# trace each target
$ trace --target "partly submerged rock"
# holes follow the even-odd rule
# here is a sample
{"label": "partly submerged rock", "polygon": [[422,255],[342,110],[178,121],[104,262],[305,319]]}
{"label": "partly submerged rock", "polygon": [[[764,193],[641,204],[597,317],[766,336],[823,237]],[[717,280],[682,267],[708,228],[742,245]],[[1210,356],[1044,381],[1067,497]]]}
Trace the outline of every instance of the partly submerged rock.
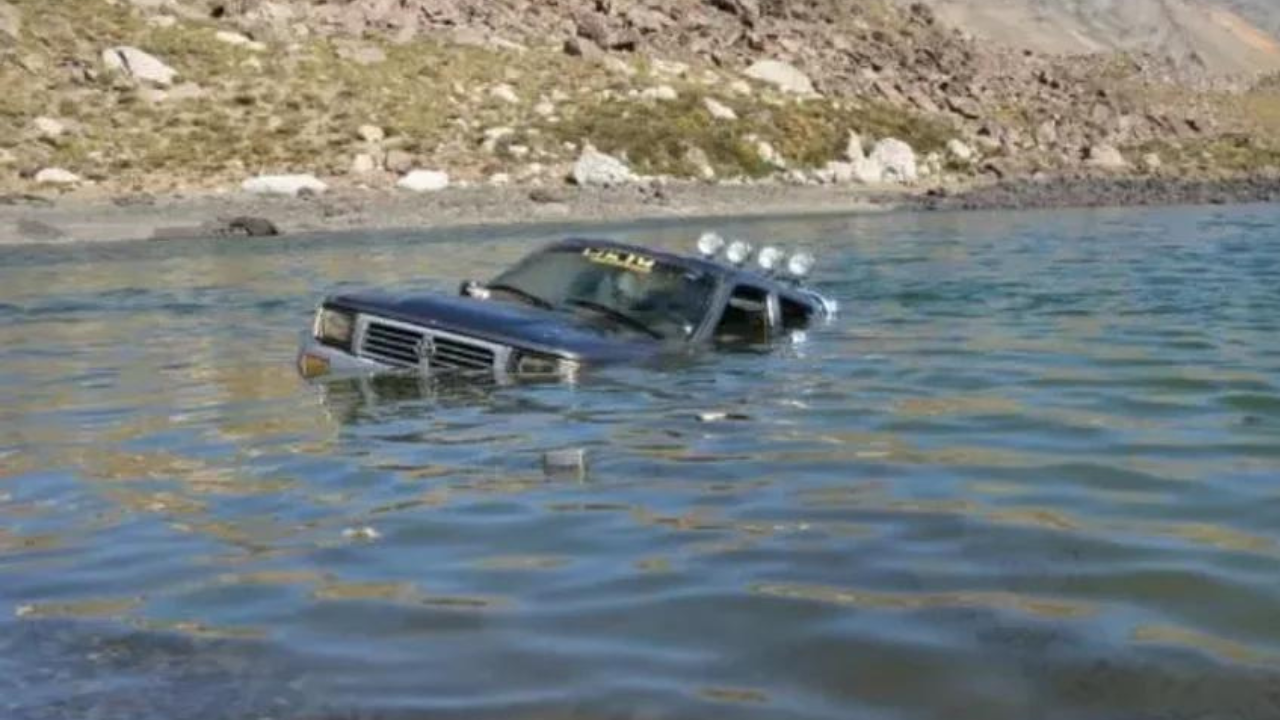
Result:
{"label": "partly submerged rock", "polygon": [[447,188],[450,183],[449,175],[443,171],[425,170],[413,170],[400,179],[397,183],[398,188],[418,193],[439,191]]}
{"label": "partly submerged rock", "polygon": [[269,195],[297,196],[301,194],[321,194],[328,189],[326,184],[310,174],[295,174],[291,175],[267,175],[254,177],[244,181],[241,186],[244,191],[252,194]]}
{"label": "partly submerged rock", "polygon": [[274,223],[265,218],[250,216],[240,216],[231,219],[224,224],[219,235],[226,235],[248,237],[266,237],[279,235],[280,231]]}
{"label": "partly submerged rock", "polygon": [[775,60],[761,60],[752,65],[744,71],[744,75],[762,82],[772,85],[785,92],[804,95],[811,95],[816,92],[810,78],[796,67],[788,63]]}
{"label": "partly submerged rock", "polygon": [[571,177],[578,186],[611,187],[635,181],[635,177],[628,165],[620,159],[599,151],[588,143],[573,166]]}
{"label": "partly submerged rock", "polygon": [[170,86],[179,73],[157,58],[137,48],[129,46],[119,46],[104,51],[102,55],[103,61],[108,69],[123,73],[137,80],[164,87]]}

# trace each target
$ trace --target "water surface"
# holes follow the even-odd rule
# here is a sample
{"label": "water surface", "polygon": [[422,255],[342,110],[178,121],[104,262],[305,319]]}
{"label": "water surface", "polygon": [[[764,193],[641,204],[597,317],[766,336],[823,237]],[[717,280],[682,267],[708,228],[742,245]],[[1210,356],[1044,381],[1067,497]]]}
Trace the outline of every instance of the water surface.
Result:
{"label": "water surface", "polygon": [[[842,316],[775,354],[704,357],[684,368],[611,370],[572,386],[465,388],[401,381],[313,387],[296,378],[291,357],[317,297],[327,290],[372,286],[451,291],[463,277],[487,278],[557,231],[397,233],[262,240],[0,249],[0,717],[7,718],[694,718],[1279,718],[1280,708],[1280,208],[1262,207],[883,216],[723,223],[718,228],[762,242],[779,238],[819,250],[818,284],[842,303]],[[705,225],[651,224],[605,229],[608,235],[666,247],[684,247]],[[584,449],[586,472],[548,472],[544,452]]]}

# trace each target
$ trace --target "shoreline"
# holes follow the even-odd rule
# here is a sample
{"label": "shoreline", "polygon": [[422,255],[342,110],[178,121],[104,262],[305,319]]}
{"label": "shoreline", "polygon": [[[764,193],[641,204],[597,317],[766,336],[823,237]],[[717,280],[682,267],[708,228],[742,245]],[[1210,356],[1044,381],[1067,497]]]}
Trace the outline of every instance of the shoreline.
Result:
{"label": "shoreline", "polygon": [[163,196],[118,196],[71,194],[56,197],[0,195],[0,247],[205,238],[298,233],[511,226],[515,225],[802,215],[837,215],[897,211],[1014,210],[1045,208],[1143,207],[1182,204],[1234,204],[1280,201],[1280,177],[1252,177],[1224,180],[1156,178],[1057,177],[942,188],[815,186],[777,184],[721,185],[694,183],[638,184],[605,189],[598,188],[513,186],[452,188],[433,193],[416,194],[389,190],[343,189],[312,197],[260,197],[238,192]]}

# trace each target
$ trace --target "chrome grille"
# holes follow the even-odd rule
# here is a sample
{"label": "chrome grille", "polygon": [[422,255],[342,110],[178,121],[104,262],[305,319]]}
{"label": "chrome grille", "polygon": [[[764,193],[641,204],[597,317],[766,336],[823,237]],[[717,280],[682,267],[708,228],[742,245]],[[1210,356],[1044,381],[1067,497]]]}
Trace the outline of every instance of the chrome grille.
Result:
{"label": "chrome grille", "polygon": [[425,333],[397,326],[371,321],[365,329],[361,351],[361,355],[389,364],[401,367],[417,367],[420,361],[418,347]]}
{"label": "chrome grille", "polygon": [[456,336],[437,332],[399,323],[392,323],[370,318],[365,324],[360,347],[360,355],[395,367],[416,368],[421,366],[424,353],[429,368],[435,370],[495,370],[495,348]]}

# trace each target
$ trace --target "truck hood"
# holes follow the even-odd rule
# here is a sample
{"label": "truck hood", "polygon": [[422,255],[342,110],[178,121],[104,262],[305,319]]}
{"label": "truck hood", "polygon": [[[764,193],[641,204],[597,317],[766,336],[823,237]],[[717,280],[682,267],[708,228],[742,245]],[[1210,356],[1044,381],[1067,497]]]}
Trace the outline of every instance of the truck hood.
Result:
{"label": "truck hood", "polygon": [[597,324],[578,314],[512,303],[433,293],[399,294],[371,291],[331,296],[326,301],[326,305],[477,338],[526,350],[595,362],[638,359],[658,354],[663,343],[627,332],[617,332],[611,324]]}

